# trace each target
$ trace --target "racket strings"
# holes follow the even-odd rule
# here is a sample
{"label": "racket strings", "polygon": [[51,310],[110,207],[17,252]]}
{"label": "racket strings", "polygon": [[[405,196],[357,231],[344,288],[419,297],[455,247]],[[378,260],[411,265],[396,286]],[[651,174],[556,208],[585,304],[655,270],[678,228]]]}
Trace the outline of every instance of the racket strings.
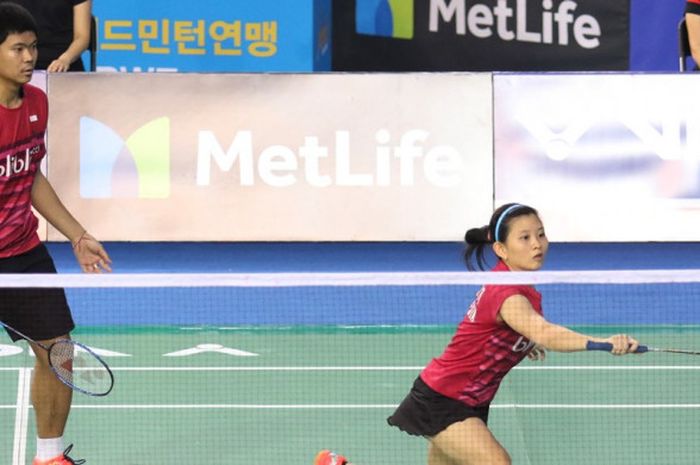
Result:
{"label": "racket strings", "polygon": [[51,348],[49,354],[50,363],[56,373],[62,380],[71,384],[73,383],[73,375],[75,355],[75,346],[68,341],[57,341]]}
{"label": "racket strings", "polygon": [[71,340],[63,340],[55,343],[51,348],[49,354],[50,364],[61,381],[73,388],[85,393],[93,395],[105,395],[111,390],[113,383],[113,376],[103,361],[90,351],[85,348],[81,349],[79,344]]}

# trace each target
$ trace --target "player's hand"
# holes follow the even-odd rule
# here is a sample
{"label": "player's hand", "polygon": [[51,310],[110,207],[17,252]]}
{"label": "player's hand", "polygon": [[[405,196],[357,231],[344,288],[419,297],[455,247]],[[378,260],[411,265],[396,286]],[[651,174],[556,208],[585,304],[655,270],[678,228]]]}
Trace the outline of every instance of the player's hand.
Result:
{"label": "player's hand", "polygon": [[111,272],[111,260],[101,244],[92,236],[86,232],[73,244],[73,250],[77,260],[84,272],[89,273],[100,273],[104,271]]}
{"label": "player's hand", "polygon": [[546,352],[544,347],[540,345],[536,345],[528,352],[527,356],[529,360],[534,361],[544,361],[546,356]]}
{"label": "player's hand", "polygon": [[622,355],[632,353],[636,351],[639,345],[638,341],[631,337],[625,334],[619,334],[607,338],[604,342],[612,343],[613,347],[611,353],[614,355]]}
{"label": "player's hand", "polygon": [[47,71],[52,72],[67,72],[70,67],[70,62],[59,57],[51,62],[47,68]]}

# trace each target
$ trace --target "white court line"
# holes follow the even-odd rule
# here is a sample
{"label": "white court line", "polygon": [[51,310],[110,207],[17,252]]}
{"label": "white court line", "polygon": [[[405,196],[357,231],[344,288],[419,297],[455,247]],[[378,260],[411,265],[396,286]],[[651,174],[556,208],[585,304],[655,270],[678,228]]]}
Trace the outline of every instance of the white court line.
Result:
{"label": "white court line", "polygon": [[[162,366],[156,367],[109,367],[113,371],[190,371],[194,372],[205,371],[309,371],[421,371],[425,366],[251,366],[247,367],[235,366],[214,366],[166,367]],[[602,371],[609,370],[613,371],[622,370],[634,371],[673,370],[700,370],[700,365],[619,366],[523,366],[515,367],[514,371]],[[17,371],[25,369],[20,367],[0,367],[0,371]],[[90,370],[94,368],[82,368],[76,367],[75,371]]]}
{"label": "white court line", "polygon": [[[399,404],[110,404],[74,405],[71,409],[102,410],[185,410],[189,409],[194,410],[294,410],[371,409],[395,409]],[[700,404],[514,404],[494,404],[490,408],[499,409],[534,409],[539,410],[543,409],[582,410],[604,410],[663,409],[700,409]],[[0,406],[2,409],[15,406]]]}
{"label": "white court line", "polygon": [[[124,405],[94,405],[74,406],[75,408],[94,409],[242,409],[261,410],[265,409],[276,410],[334,409],[396,409],[399,404],[171,404],[159,405],[155,404],[143,405]],[[495,404],[490,408],[503,409],[696,409],[700,408],[700,404]]]}
{"label": "white court line", "polygon": [[[270,366],[266,367],[254,366],[247,367],[215,366],[213,367],[113,367],[111,371],[190,371],[194,372],[203,371],[221,371],[244,372],[269,371],[287,372],[346,371],[421,371],[425,366]],[[694,371],[700,370],[700,366],[682,365],[678,366],[669,365],[665,366],[547,366],[515,367],[514,371],[636,371],[650,371],[659,370],[663,371],[682,370]]]}
{"label": "white court line", "polygon": [[490,406],[493,408],[505,408],[528,409],[700,409],[700,404],[499,404]]}
{"label": "white court line", "polygon": [[266,366],[258,366],[242,367],[238,366],[180,367],[109,367],[114,371],[213,371],[411,371],[420,370],[424,368],[423,366]]}
{"label": "white court line", "polygon": [[31,384],[31,369],[22,367],[19,371],[17,394],[17,400],[14,408],[16,409],[14,430],[13,453],[13,465],[24,465],[26,462],[26,447],[28,420],[30,384]]}
{"label": "white court line", "polygon": [[515,367],[514,370],[519,371],[554,371],[558,370],[563,371],[569,370],[576,371],[617,370],[638,370],[642,371],[665,370],[700,370],[700,365],[663,365],[655,366],[652,365],[648,366],[529,366]]}
{"label": "white court line", "polygon": [[[421,371],[425,366],[255,366],[243,367],[239,366],[177,367],[109,367],[113,371],[239,371],[314,371]],[[514,367],[515,371],[570,371],[625,370],[640,370],[644,371],[657,370],[700,370],[700,365],[681,365],[677,366],[671,365],[663,366],[548,366]]]}

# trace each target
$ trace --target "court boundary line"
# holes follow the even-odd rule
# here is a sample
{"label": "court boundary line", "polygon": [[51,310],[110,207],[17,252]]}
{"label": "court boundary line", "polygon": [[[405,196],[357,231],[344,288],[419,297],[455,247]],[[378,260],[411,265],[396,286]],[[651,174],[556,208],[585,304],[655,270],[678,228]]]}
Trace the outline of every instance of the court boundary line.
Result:
{"label": "court boundary line", "polygon": [[[192,366],[172,367],[164,366],[146,367],[114,367],[110,365],[111,371],[243,371],[353,371],[421,371],[425,366]],[[572,366],[562,365],[560,366],[522,366],[514,367],[512,371],[574,371],[639,370],[643,371],[662,370],[700,370],[700,365],[599,365],[576,365]],[[0,367],[0,372],[8,371],[33,370],[28,367]],[[85,368],[76,367],[75,371],[90,370],[93,368]]]}
{"label": "court boundary line", "polygon": [[[116,404],[111,406],[89,405],[76,405],[77,409],[212,409],[289,410],[358,409],[395,409],[400,404],[166,404],[162,405],[154,404],[140,405]],[[580,409],[584,410],[595,409],[690,409],[700,409],[700,404],[492,404],[490,408],[501,409]]]}
{"label": "court boundary line", "polygon": [[[399,404],[110,404],[73,404],[71,408],[89,410],[235,410],[302,410],[365,409],[396,409]],[[554,410],[632,410],[639,409],[643,410],[656,409],[700,409],[700,404],[696,403],[686,404],[528,404],[509,403],[505,404],[492,404],[490,408],[499,409]],[[14,406],[0,405],[0,408],[14,408]],[[34,408],[29,405],[26,410]]]}
{"label": "court boundary line", "polygon": [[26,462],[26,447],[28,427],[29,400],[31,379],[31,368],[20,368],[17,385],[17,397],[15,407],[16,410],[15,417],[12,461],[12,465],[24,465]]}

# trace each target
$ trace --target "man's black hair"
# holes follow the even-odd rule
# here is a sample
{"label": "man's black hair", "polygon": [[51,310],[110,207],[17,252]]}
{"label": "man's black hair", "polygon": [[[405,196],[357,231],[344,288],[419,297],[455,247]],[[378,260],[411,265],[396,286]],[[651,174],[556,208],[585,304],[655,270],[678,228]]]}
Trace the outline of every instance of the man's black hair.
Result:
{"label": "man's black hair", "polygon": [[33,32],[38,35],[38,28],[36,22],[30,12],[20,5],[12,2],[0,0],[0,43],[4,42],[10,34],[16,33]]}

